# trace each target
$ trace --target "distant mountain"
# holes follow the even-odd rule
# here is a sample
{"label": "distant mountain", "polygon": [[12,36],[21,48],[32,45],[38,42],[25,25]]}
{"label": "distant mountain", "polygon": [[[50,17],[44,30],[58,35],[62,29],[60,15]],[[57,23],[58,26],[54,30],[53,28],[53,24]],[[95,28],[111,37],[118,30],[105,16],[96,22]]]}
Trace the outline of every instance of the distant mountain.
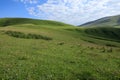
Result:
{"label": "distant mountain", "polygon": [[81,26],[87,26],[85,27],[92,26],[100,26],[105,27],[112,26],[110,27],[115,26],[119,26],[120,24],[120,15],[116,15],[118,16],[111,16],[102,18],[94,21],[88,22],[84,24],[80,25]]}

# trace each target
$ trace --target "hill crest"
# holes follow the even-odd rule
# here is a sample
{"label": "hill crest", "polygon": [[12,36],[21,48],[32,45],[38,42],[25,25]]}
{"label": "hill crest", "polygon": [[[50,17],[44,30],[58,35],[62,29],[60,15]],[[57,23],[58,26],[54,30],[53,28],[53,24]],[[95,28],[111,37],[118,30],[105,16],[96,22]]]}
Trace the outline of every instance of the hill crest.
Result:
{"label": "hill crest", "polygon": [[0,26],[4,27],[7,26],[21,24],[29,24],[27,23],[38,25],[46,25],[59,26],[69,26],[71,25],[60,22],[49,20],[41,20],[37,19],[23,18],[1,18],[0,21]]}

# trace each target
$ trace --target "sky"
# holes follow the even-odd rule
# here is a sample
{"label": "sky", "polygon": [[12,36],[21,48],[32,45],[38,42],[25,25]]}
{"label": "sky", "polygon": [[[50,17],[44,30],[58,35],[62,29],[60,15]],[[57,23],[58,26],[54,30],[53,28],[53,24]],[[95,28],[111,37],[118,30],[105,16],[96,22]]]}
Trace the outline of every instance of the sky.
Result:
{"label": "sky", "polygon": [[120,0],[0,0],[0,18],[11,17],[18,17],[31,18],[40,19],[49,20],[53,20],[62,22],[75,25],[79,25],[84,23],[98,19],[103,17],[116,15],[120,15]]}

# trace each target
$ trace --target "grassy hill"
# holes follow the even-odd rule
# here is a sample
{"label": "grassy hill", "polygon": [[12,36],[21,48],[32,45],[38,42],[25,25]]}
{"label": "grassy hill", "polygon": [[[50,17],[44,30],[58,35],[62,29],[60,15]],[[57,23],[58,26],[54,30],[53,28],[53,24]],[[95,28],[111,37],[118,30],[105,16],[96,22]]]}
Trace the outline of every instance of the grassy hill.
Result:
{"label": "grassy hill", "polygon": [[87,35],[93,35],[91,37],[102,39],[110,40],[113,41],[120,42],[120,34],[119,36],[120,32],[120,28],[116,28],[108,27],[110,28],[106,27],[97,27],[93,28],[89,28],[85,29],[85,33],[89,34]]}
{"label": "grassy hill", "polygon": [[39,20],[20,18],[7,18],[3,19],[0,19],[0,80],[119,80],[120,78],[120,45],[119,38],[120,28],[91,28],[77,27],[66,24],[59,22],[49,21],[43,20]]}
{"label": "grassy hill", "polygon": [[[24,24],[28,24],[26,23],[30,24],[41,25],[47,25],[58,26],[56,25],[64,26],[68,26],[68,24],[67,24],[60,22],[47,20],[41,20],[35,19],[21,18],[1,18],[0,21],[0,26],[4,27],[7,26],[13,25]],[[71,25],[69,25],[69,26],[70,26]]]}
{"label": "grassy hill", "polygon": [[120,26],[120,15],[116,15],[118,16],[114,16],[106,17],[93,21],[80,25],[81,26],[99,26],[100,28],[100,26],[104,27],[107,26],[105,27],[114,26]]}

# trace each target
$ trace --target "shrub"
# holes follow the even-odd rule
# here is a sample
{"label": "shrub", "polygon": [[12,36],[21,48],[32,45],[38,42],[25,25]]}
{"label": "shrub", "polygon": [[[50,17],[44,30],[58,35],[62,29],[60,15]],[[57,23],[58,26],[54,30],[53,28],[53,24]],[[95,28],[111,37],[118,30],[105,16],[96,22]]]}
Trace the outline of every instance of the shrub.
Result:
{"label": "shrub", "polygon": [[51,40],[53,39],[45,36],[44,36],[36,34],[26,34],[21,32],[11,31],[6,31],[5,33],[10,36],[12,36],[18,38],[31,39],[42,39],[47,40]]}
{"label": "shrub", "polygon": [[79,80],[96,80],[96,76],[95,78],[90,72],[84,72],[81,74],[76,74],[76,76],[78,79]]}
{"label": "shrub", "polygon": [[101,50],[101,52],[106,52],[106,51],[105,47],[102,47]]}
{"label": "shrub", "polygon": [[95,48],[93,47],[89,46],[86,48],[93,50]]}
{"label": "shrub", "polygon": [[64,42],[59,42],[58,45],[64,45]]}
{"label": "shrub", "polygon": [[21,56],[23,57],[18,57],[18,60],[25,60],[29,59],[25,56]]}
{"label": "shrub", "polygon": [[106,46],[115,47],[117,46],[110,44],[106,44]]}
{"label": "shrub", "polygon": [[106,51],[108,52],[113,52],[113,49],[111,48]]}

